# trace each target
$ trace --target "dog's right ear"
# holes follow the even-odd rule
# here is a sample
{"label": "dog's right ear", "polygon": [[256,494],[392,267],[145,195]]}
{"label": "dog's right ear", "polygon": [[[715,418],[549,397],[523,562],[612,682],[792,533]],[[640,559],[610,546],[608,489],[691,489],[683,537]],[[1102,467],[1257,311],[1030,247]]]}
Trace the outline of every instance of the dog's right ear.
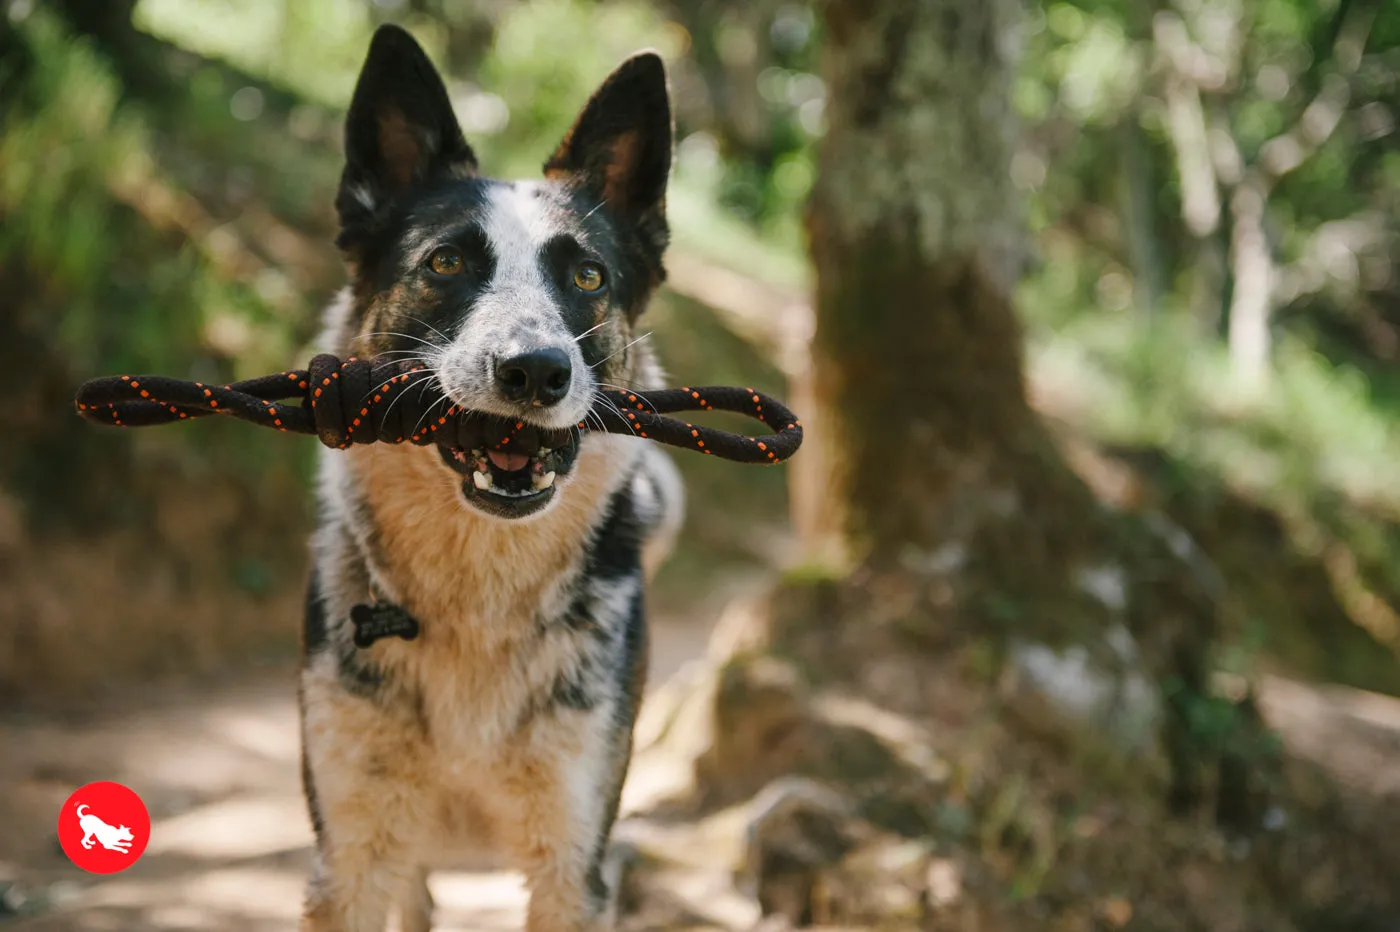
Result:
{"label": "dog's right ear", "polygon": [[355,89],[345,128],[345,165],[336,202],[342,228],[337,244],[350,252],[381,223],[396,200],[417,185],[450,172],[467,175],[476,171],[477,162],[461,131],[442,80],[420,45],[401,27],[385,25],[376,30]]}

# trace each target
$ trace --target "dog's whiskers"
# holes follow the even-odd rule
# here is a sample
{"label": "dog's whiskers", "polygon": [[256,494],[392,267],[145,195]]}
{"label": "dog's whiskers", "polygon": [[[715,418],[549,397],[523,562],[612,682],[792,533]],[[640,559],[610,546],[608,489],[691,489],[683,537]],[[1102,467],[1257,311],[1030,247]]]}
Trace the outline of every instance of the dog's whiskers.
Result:
{"label": "dog's whiskers", "polygon": [[409,316],[408,320],[418,323],[432,331],[444,341],[443,345],[446,346],[452,342],[448,336],[426,321],[415,317]]}
{"label": "dog's whiskers", "polygon": [[607,356],[597,362],[588,368],[595,369],[602,365],[602,364],[620,353],[624,353],[633,346],[652,335],[652,331],[648,331]]}
{"label": "dog's whiskers", "polygon": [[621,392],[633,394],[655,413],[655,406],[646,396],[643,391],[631,388],[627,388],[607,382],[601,381],[597,383],[600,387],[609,388]]}
{"label": "dog's whiskers", "polygon": [[[625,414],[617,405],[614,401],[596,389],[592,391],[592,397],[600,402],[617,415],[618,419],[623,423],[628,425],[633,432],[637,433],[637,427],[627,418]],[[599,417],[600,428],[606,430]]]}
{"label": "dog's whiskers", "polygon": [[600,433],[606,433],[606,426],[599,415],[594,412],[590,409],[585,415],[585,424],[597,424],[597,428]]}
{"label": "dog's whiskers", "polygon": [[574,338],[574,342],[579,342],[589,335],[593,333],[606,325],[609,321],[605,320],[590,328]]}
{"label": "dog's whiskers", "polygon": [[[414,427],[413,434],[416,435],[426,419],[429,419],[434,409],[440,405],[445,404],[450,400],[445,393],[441,393],[437,401],[433,402],[422,414],[419,421]],[[437,382],[439,389],[441,389],[441,384],[434,375],[432,381]],[[426,388],[420,389],[420,398],[422,393]]]}
{"label": "dog's whiskers", "polygon": [[398,395],[391,400],[383,415],[383,419],[387,420],[389,415],[392,411],[393,406],[413,387],[421,384],[436,377],[431,371],[424,370],[415,381],[401,389]]}
{"label": "dog's whiskers", "polygon": [[605,200],[600,200],[598,204],[588,211],[581,219],[586,220],[604,206]]}
{"label": "dog's whiskers", "polygon": [[[426,368],[430,363],[420,355],[418,350],[413,350],[391,350],[377,354],[374,358],[375,365],[373,370],[376,380],[381,369],[394,369],[398,363],[418,363]],[[393,364],[383,363],[383,361],[390,358]]]}
{"label": "dog's whiskers", "polygon": [[396,337],[415,341],[434,350],[441,350],[445,348],[445,344],[440,344],[414,335],[396,331],[383,331],[381,332],[373,332],[365,334],[366,337],[375,337],[379,336]]}
{"label": "dog's whiskers", "polygon": [[[376,359],[396,353],[406,354],[403,358],[395,362],[420,362],[426,370],[428,365],[427,361],[416,355],[417,351],[407,350],[397,350],[379,354]],[[383,366],[375,366],[370,373],[374,376],[373,383],[362,396],[360,400],[361,404],[382,387],[379,371],[384,368],[390,368]]]}

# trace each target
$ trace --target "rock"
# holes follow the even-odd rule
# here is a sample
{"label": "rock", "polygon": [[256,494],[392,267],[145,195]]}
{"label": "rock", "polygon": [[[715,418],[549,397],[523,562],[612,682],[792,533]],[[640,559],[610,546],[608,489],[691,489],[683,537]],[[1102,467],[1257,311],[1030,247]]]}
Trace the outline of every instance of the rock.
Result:
{"label": "rock", "polygon": [[1000,686],[1009,706],[1029,724],[1048,731],[1068,730],[1102,738],[1121,751],[1132,753],[1153,752],[1164,715],[1158,689],[1144,668],[1134,638],[1121,624],[1108,630],[1096,654],[1082,645],[1059,650],[1037,643],[1016,640],[1010,644],[1007,672]]}
{"label": "rock", "polygon": [[6,882],[0,882],[0,919],[10,918],[20,915],[29,900],[17,884],[13,884]]}
{"label": "rock", "polygon": [[839,864],[823,873],[822,885],[827,895],[825,920],[853,925],[876,925],[914,928],[926,911],[926,899],[932,851],[927,840],[910,840],[891,833],[881,833],[868,839],[844,858]]}
{"label": "rock", "polygon": [[781,774],[801,769],[799,765],[812,742],[812,719],[808,710],[808,693],[806,684],[794,666],[770,655],[738,656],[722,668],[714,696],[709,746],[695,759],[696,781],[709,801],[742,799]]}
{"label": "rock", "polygon": [[840,862],[865,832],[847,800],[829,788],[806,778],[788,777],[773,782],[754,798],[750,806],[744,863],[740,869],[740,887],[757,899],[764,918],[779,917],[796,927],[808,926],[819,918],[825,921],[823,902],[826,896],[822,879],[825,869]]}
{"label": "rock", "polygon": [[924,899],[930,911],[937,912],[955,907],[963,896],[963,869],[958,861],[948,858],[936,858],[929,862],[925,879]]}

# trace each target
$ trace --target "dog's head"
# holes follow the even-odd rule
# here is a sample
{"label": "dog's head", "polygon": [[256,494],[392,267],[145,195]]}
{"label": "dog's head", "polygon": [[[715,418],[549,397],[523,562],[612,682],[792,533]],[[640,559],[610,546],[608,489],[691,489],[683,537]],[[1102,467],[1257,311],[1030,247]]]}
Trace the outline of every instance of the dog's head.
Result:
{"label": "dog's head", "polygon": [[567,480],[578,453],[578,424],[585,421],[598,387],[626,385],[635,372],[634,324],[663,275],[662,256],[668,237],[663,201],[672,157],[672,129],[664,68],[658,55],[644,52],[624,62],[596,91],[545,166],[541,181],[505,182],[484,178],[454,116],[443,82],[418,44],[403,30],[386,25],[374,35],[345,124],[346,162],[336,203],[341,225],[338,241],[352,273],[354,352],[417,359],[453,403],[525,422],[520,452],[439,448],[444,467],[460,474],[463,494],[472,505],[499,518],[523,517],[544,509]]}
{"label": "dog's head", "polygon": [[121,825],[114,830],[115,840],[134,840],[133,834],[129,827]]}

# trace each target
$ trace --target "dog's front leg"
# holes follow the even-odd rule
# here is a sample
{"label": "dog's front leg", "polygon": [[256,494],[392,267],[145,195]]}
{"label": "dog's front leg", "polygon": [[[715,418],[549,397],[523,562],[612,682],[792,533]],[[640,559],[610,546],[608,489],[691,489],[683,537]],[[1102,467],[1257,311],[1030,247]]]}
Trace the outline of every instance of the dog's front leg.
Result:
{"label": "dog's front leg", "polygon": [[421,775],[427,771],[413,741],[413,729],[382,707],[342,693],[334,680],[328,683],[313,671],[303,677],[303,723],[304,779],[316,840],[315,860],[301,925],[302,932],[384,932],[392,905],[419,875],[417,849],[428,803]]}
{"label": "dog's front leg", "polygon": [[530,893],[525,932],[602,932],[611,894],[603,880],[602,863],[626,772],[630,750],[630,729],[621,728],[610,703],[586,713],[563,711],[559,721],[543,724],[535,733],[531,751],[515,761],[508,782],[517,815],[511,841]]}
{"label": "dog's front leg", "polygon": [[431,932],[434,903],[428,884],[428,872],[420,867],[410,878],[407,887],[400,897],[400,932]]}
{"label": "dog's front leg", "polygon": [[413,871],[393,856],[387,857],[362,839],[345,839],[332,844],[327,838],[316,852],[314,871],[308,887],[300,932],[385,932],[390,907],[399,892],[406,887]]}

